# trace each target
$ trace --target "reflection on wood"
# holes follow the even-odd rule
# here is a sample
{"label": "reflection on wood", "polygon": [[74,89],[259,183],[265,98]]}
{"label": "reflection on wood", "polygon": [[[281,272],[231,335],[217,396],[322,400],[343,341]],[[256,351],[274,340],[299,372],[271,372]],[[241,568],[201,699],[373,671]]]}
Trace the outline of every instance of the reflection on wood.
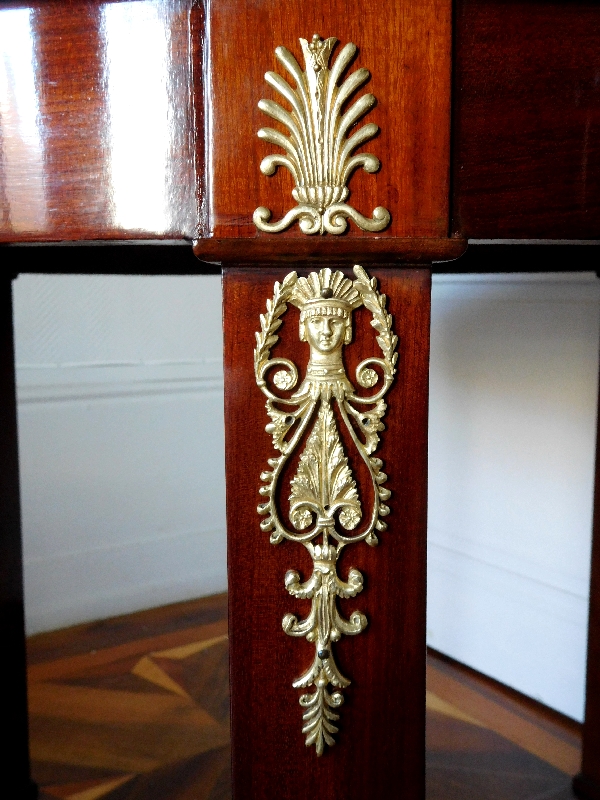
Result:
{"label": "reflection on wood", "polygon": [[166,2],[104,3],[99,0],[77,0],[67,3],[33,1],[21,8],[0,8],[0,44],[6,68],[4,81],[0,73],[0,150],[0,241],[114,239],[193,238],[197,226],[195,149],[196,141],[191,68],[200,55],[191,51],[199,46],[202,9],[190,0]]}
{"label": "reflection on wood", "polygon": [[[231,797],[228,731],[228,653],[226,629],[226,595],[221,595],[37,636],[29,640],[31,737],[34,776],[42,787],[42,798],[69,800],[226,800]],[[436,654],[429,653],[427,705],[428,741],[427,750],[428,800],[535,800],[566,800],[571,797],[569,776],[579,768],[580,726]]]}

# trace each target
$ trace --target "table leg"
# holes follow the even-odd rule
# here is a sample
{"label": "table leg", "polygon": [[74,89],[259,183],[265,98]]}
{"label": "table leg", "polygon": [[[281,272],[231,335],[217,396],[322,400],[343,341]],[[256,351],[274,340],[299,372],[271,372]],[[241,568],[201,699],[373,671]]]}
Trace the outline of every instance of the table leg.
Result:
{"label": "table leg", "polygon": [[[360,570],[366,582],[355,598],[338,600],[342,615],[348,618],[358,608],[369,622],[361,636],[345,636],[333,646],[340,669],[353,683],[342,691],[346,700],[339,710],[335,746],[327,746],[319,758],[315,746],[306,746],[299,697],[304,692],[291,684],[313,662],[315,644],[285,635],[281,620],[289,612],[303,619],[311,610],[311,600],[291,597],[283,583],[287,570],[297,570],[306,582],[313,567],[305,546],[285,539],[274,546],[261,526],[256,506],[265,500],[258,492],[268,459],[278,455],[266,426],[265,397],[256,384],[253,361],[255,334],[276,280],[281,282],[290,269],[272,268],[244,269],[231,266],[224,270],[225,404],[233,768],[234,800],[287,800],[316,797],[350,800],[393,797],[402,800],[424,800],[426,506],[430,277],[428,269],[368,269],[388,298],[388,307],[399,339],[397,373],[386,397],[385,428],[375,454],[382,459],[390,491],[388,529],[378,534],[379,546],[370,548],[364,541],[347,546],[338,562],[338,573],[345,582],[352,567]],[[353,367],[362,358],[380,355],[369,311],[363,307],[353,312],[353,343],[343,351],[347,376],[358,390]],[[309,352],[307,343],[299,341],[299,312],[289,304],[271,357],[292,359],[303,377]],[[286,478],[282,477],[278,501],[287,504],[291,479],[310,434],[311,422],[306,429]],[[369,505],[369,490],[357,459],[352,461],[348,436],[345,445],[364,511]],[[294,266],[302,276],[311,272]]]}
{"label": "table leg", "polygon": [[10,277],[4,277],[0,282],[0,453],[2,465],[0,473],[0,628],[3,633],[3,657],[1,661],[2,684],[6,701],[4,708],[4,729],[7,735],[3,744],[4,782],[6,789],[10,788],[11,797],[27,800],[37,797],[37,788],[30,778],[27,706],[22,551],[20,515],[18,450],[12,304],[12,290]]}

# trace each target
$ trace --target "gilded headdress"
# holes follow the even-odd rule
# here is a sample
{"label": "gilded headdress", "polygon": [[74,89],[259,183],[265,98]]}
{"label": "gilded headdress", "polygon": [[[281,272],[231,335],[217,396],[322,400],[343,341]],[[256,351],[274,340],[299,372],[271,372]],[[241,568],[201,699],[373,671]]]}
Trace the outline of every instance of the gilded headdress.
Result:
{"label": "gilded headdress", "polygon": [[353,281],[345,277],[341,271],[332,272],[330,268],[323,268],[318,273],[313,272],[307,278],[303,277],[299,278],[289,301],[300,309],[300,339],[305,341],[304,323],[308,318],[318,316],[335,316],[341,318],[346,322],[347,329],[346,344],[350,341],[351,332],[350,321],[351,311],[362,304],[362,299],[359,293],[355,288]]}

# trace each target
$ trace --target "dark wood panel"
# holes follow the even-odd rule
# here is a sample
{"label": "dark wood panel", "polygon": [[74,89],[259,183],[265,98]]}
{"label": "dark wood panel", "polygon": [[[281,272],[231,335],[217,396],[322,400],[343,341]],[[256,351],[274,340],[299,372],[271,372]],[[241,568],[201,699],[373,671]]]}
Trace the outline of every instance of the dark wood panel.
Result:
{"label": "dark wood panel", "polygon": [[[253,372],[254,335],[276,279],[281,280],[287,271],[267,267],[257,272],[228,267],[224,274],[226,458],[234,790],[236,799],[322,797],[362,800],[368,797],[395,797],[404,800],[419,800],[424,793],[425,587],[428,345],[429,335],[430,277],[429,270],[372,270],[388,298],[399,340],[398,374],[387,398],[386,427],[377,455],[382,458],[392,492],[389,530],[381,534],[377,549],[361,544],[348,547],[340,571],[343,576],[354,565],[365,575],[365,590],[343,610],[348,613],[357,608],[366,614],[370,626],[359,637],[346,637],[336,645],[341,667],[351,678],[336,745],[318,759],[313,748],[305,748],[298,691],[290,685],[310,661],[312,644],[284,635],[280,623],[286,612],[307,613],[309,603],[291,599],[283,584],[286,569],[297,568],[306,576],[310,559],[302,546],[289,542],[271,546],[268,533],[261,532],[257,513],[259,477],[273,453],[271,438],[264,430],[267,421],[264,397],[256,385]],[[348,375],[359,360],[377,349],[366,309],[355,312],[354,342],[346,348]],[[305,366],[307,357],[305,345],[298,341],[296,324],[288,317],[283,329],[291,328],[279,353]]]}
{"label": "dark wood panel", "polygon": [[202,262],[215,263],[236,261],[256,265],[272,262],[287,263],[301,261],[305,263],[319,262],[322,266],[326,259],[329,263],[352,260],[364,263],[380,263],[384,261],[418,264],[430,263],[434,260],[451,261],[460,257],[467,250],[467,240],[462,238],[409,238],[383,237],[379,238],[339,237],[318,238],[313,236],[280,238],[276,235],[257,237],[253,239],[213,238],[199,239],[194,242],[194,253]]}
{"label": "dark wood panel", "polygon": [[36,796],[36,788],[30,778],[29,762],[25,660],[23,577],[20,514],[19,481],[12,311],[12,289],[10,277],[4,275],[0,280],[0,420],[0,456],[2,467],[0,471],[0,628],[5,656],[1,659],[0,679],[10,694],[5,706],[4,724],[9,734],[3,745],[3,763],[8,787],[12,785],[15,797],[31,800]]}
{"label": "dark wood panel", "polygon": [[455,261],[433,264],[433,272],[450,273],[499,273],[574,272],[597,271],[600,257],[600,242],[572,243],[550,243],[546,241],[538,244],[528,243],[470,243],[465,253]]}
{"label": "dark wood panel", "polygon": [[[362,148],[379,156],[382,166],[375,176],[358,170],[349,181],[351,204],[369,217],[376,206],[384,206],[391,212],[392,222],[380,237],[446,237],[448,230],[451,5],[449,0],[385,0],[379,3],[359,0],[350,9],[343,0],[308,4],[302,0],[277,0],[257,3],[244,0],[223,0],[210,6],[210,90],[206,93],[210,112],[211,149],[207,156],[210,187],[208,198],[208,226],[202,236],[285,239],[304,237],[296,224],[278,235],[259,233],[251,220],[254,210],[261,205],[271,209],[276,220],[296,204],[291,196],[292,178],[283,168],[270,178],[259,173],[260,160],[277,149],[255,135],[261,126],[278,126],[256,107],[261,97],[275,99],[275,92],[264,82],[265,71],[285,72],[273,54],[277,46],[284,45],[303,63],[298,36],[310,40],[315,31],[322,37],[336,36],[340,43],[333,55],[350,40],[359,50],[351,69],[366,67],[373,75],[366,87],[379,101],[367,118],[380,126],[380,135]],[[350,223],[347,237],[373,238]]]}
{"label": "dark wood panel", "polygon": [[4,41],[6,77],[0,133],[0,241],[163,238],[194,237],[197,225],[196,132],[203,125],[194,118],[193,91],[201,92],[198,49],[202,40],[202,8],[190,0],[173,0],[169,2],[103,3],[98,0],[50,1],[0,8],[0,26],[11,35]]}
{"label": "dark wood panel", "polygon": [[457,0],[455,13],[453,95],[453,230],[467,237],[490,238],[514,237],[531,238],[598,238],[600,230],[600,5],[594,0]]}
{"label": "dark wood panel", "polygon": [[[211,263],[216,254],[210,246],[212,240],[202,240],[201,255],[205,260],[194,257],[191,243],[180,241],[145,243],[111,242],[109,247],[96,243],[84,243],[74,246],[68,243],[0,245],[0,263],[6,274],[25,272],[111,274],[221,274],[220,264]],[[455,260],[442,260],[432,265],[432,271],[439,273],[546,272],[595,271],[598,267],[600,247],[594,244],[578,245],[554,244],[492,245],[471,244],[463,255]],[[406,258],[411,252],[416,262],[428,253],[431,258],[443,240],[413,240],[406,244]],[[347,260],[355,259],[366,263],[380,260],[375,249],[360,253],[357,249],[346,256]],[[454,259],[456,248],[464,246],[464,240],[447,239],[444,246],[446,259]],[[225,252],[236,252],[239,244],[236,240],[228,240],[219,244],[227,248]],[[276,253],[271,255],[286,263],[297,260],[294,247],[288,259]],[[303,258],[309,264],[324,258],[307,255],[305,250]],[[257,262],[248,261],[246,267],[257,268]],[[302,240],[294,242],[301,246]]]}
{"label": "dark wood panel", "polygon": [[85,243],[28,243],[0,245],[0,266],[8,273],[24,273],[129,274],[220,274],[220,267],[199,261],[194,255],[191,243],[183,240],[166,242],[159,240],[153,242],[120,241]]}

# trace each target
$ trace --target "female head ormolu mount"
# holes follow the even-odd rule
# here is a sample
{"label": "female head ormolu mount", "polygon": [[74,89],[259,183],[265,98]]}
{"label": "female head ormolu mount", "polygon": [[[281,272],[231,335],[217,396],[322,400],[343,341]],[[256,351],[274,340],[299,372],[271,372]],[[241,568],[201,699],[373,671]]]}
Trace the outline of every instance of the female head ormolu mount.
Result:
{"label": "female head ormolu mount", "polygon": [[352,391],[352,386],[346,376],[342,358],[342,349],[344,344],[350,344],[352,337],[352,311],[362,305],[362,299],[353,282],[338,271],[333,273],[328,267],[313,273],[306,278],[299,278],[289,301],[300,309],[299,337],[310,344],[310,357],[307,367],[306,380],[300,388],[299,394],[307,389],[306,383],[321,383],[341,382],[345,391]]}
{"label": "female head ormolu mount", "polygon": [[[285,574],[285,588],[294,597],[312,600],[311,610],[304,620],[288,612],[281,621],[284,632],[290,636],[303,637],[315,645],[313,660],[307,670],[292,683],[296,689],[310,690],[300,696],[306,745],[314,745],[319,756],[327,745],[333,745],[339,707],[345,698],[340,690],[351,685],[336,664],[332,646],[344,635],[357,635],[366,628],[367,618],[357,609],[347,619],[337,607],[337,598],[352,598],[363,590],[363,577],[358,569],[349,568],[346,581],[337,573],[337,560],[343,548],[363,541],[372,546],[378,543],[377,533],[386,530],[385,518],[390,512],[383,462],[373,454],[378,444],[386,405],[383,399],[395,374],[397,337],[392,330],[392,317],[386,310],[386,297],[378,292],[377,283],[360,265],[354,265],[355,281],[327,268],[300,278],[293,272],[275,284],[273,297],[266,302],[266,313],[261,314],[254,355],[256,380],[267,399],[266,408],[271,421],[266,427],[278,455],[268,459],[269,469],[262,472],[259,492],[264,500],[257,509],[262,518],[260,530],[269,533],[272,545],[286,540],[303,544],[313,559],[313,574],[303,582],[299,572],[290,568]],[[361,387],[375,389],[374,395],[356,394],[345,373],[341,351],[352,339],[352,311],[363,304],[370,311],[382,357],[366,357],[356,368],[356,380]],[[304,381],[296,392],[290,395],[298,380],[298,367],[286,357],[270,358],[289,302],[300,309],[300,339],[310,344],[310,354]],[[346,450],[362,461],[367,485],[358,486]],[[289,479],[288,508],[280,506],[281,495]],[[273,387],[287,394],[277,395],[266,378],[271,373]]]}

